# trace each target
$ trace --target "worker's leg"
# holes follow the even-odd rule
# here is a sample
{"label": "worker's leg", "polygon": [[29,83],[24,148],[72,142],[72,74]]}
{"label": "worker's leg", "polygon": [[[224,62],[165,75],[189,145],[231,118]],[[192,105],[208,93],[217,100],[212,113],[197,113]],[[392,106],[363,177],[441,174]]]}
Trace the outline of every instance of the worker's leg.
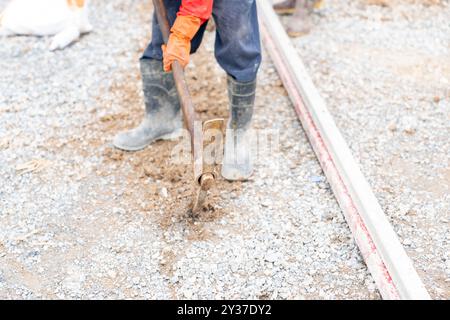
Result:
{"label": "worker's leg", "polygon": [[[179,132],[182,126],[180,106],[172,74],[163,72],[161,44],[163,44],[162,35],[155,15],[154,14],[152,29],[152,41],[145,51],[143,56],[140,60],[141,71],[145,103],[145,117],[139,126],[131,130],[120,133],[114,138],[113,145],[118,148],[129,151],[136,151],[144,148],[157,139],[171,138]],[[173,24],[181,2],[180,0],[165,0],[169,23]],[[199,31],[192,42],[192,52],[196,51],[200,44],[206,24]]]}
{"label": "worker's leg", "polygon": [[160,139],[168,139],[174,136],[180,131],[182,124],[180,110],[180,106],[172,74],[164,72],[161,60],[149,59],[141,59],[140,64],[145,105],[145,115],[139,126],[133,129],[117,134],[113,141],[114,146],[120,149],[128,151],[136,151],[144,148],[154,141]]}
{"label": "worker's leg", "polygon": [[218,62],[225,71],[235,79],[242,82],[249,82],[255,80],[261,61],[261,47],[259,29],[255,0],[214,0],[213,15],[217,27],[216,32],[215,55]]}
{"label": "worker's leg", "polygon": [[230,116],[227,127],[224,162],[222,166],[222,175],[229,180],[244,180],[249,178],[253,172],[252,159],[252,133],[250,129],[254,103],[255,99],[256,77],[261,61],[261,49],[255,0],[215,0],[214,4],[213,13],[217,28],[215,54],[218,62],[228,74],[228,90],[230,102]]}

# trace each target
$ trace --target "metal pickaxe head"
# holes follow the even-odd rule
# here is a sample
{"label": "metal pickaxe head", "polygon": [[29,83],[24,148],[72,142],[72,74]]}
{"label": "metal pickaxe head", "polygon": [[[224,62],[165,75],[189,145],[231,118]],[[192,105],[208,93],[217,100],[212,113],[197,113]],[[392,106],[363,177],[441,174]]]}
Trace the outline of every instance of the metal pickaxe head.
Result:
{"label": "metal pickaxe head", "polygon": [[202,128],[202,139],[198,139],[198,141],[202,141],[202,157],[201,170],[200,168],[200,164],[194,164],[197,170],[194,167],[194,172],[198,172],[195,178],[197,185],[197,189],[195,198],[193,204],[192,212],[196,214],[203,209],[208,190],[214,185],[215,181],[219,174],[217,170],[218,166],[222,161],[223,157],[225,128],[225,123],[224,119],[214,119],[204,122]]}

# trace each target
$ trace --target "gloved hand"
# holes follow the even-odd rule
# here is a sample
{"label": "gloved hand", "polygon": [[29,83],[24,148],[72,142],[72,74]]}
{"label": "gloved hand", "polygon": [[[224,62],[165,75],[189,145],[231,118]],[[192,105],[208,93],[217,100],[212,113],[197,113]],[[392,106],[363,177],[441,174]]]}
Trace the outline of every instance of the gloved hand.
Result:
{"label": "gloved hand", "polygon": [[172,63],[176,60],[180,63],[183,68],[189,63],[190,52],[191,48],[191,41],[201,26],[202,22],[200,18],[193,16],[178,16],[176,19],[174,24],[171,29],[171,32],[167,46],[162,44],[164,71],[169,72],[171,69]]}

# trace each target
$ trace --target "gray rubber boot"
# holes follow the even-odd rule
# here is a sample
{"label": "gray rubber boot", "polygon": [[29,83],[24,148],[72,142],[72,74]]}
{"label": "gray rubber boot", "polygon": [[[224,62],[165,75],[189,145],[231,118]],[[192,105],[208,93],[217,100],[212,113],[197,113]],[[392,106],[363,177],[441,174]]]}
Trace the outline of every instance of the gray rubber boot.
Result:
{"label": "gray rubber boot", "polygon": [[290,19],[287,26],[287,32],[289,36],[293,37],[297,37],[302,36],[308,34],[313,26],[312,18],[311,15],[313,11],[315,2],[312,0],[297,0],[295,11],[294,15]]}
{"label": "gray rubber boot", "polygon": [[115,137],[112,144],[117,148],[128,151],[136,151],[144,148],[156,140],[161,139],[170,139],[180,135],[182,126],[180,105],[172,73],[164,73],[162,62],[154,59],[141,59],[140,64],[143,84],[143,88],[145,103],[145,117],[139,126],[131,130],[119,133]]}
{"label": "gray rubber boot", "polygon": [[255,98],[256,80],[251,82],[243,83],[237,81],[228,75],[228,91],[230,103],[230,118],[228,122],[226,134],[224,158],[222,166],[222,175],[225,179],[233,181],[239,181],[246,180],[251,176],[253,172],[252,153],[254,137],[251,128],[251,122]]}

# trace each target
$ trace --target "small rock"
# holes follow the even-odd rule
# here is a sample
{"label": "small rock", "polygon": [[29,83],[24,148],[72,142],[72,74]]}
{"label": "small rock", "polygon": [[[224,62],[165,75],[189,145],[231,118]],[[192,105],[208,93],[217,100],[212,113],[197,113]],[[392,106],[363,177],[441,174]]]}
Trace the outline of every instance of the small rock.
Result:
{"label": "small rock", "polygon": [[388,130],[392,132],[398,131],[397,130],[397,126],[395,122],[391,122],[388,126]]}
{"label": "small rock", "polygon": [[114,207],[112,210],[113,214],[124,214],[125,212],[126,211],[122,208]]}
{"label": "small rock", "polygon": [[403,240],[403,245],[407,246],[411,246],[412,245],[412,241],[410,239],[407,239]]}
{"label": "small rock", "polygon": [[412,116],[406,116],[401,119],[399,125],[403,132],[407,134],[412,135],[416,133],[418,125],[418,122],[416,118]]}
{"label": "small rock", "polygon": [[262,199],[261,201],[261,205],[264,207],[269,207],[271,206],[271,202],[267,199]]}
{"label": "small rock", "polygon": [[133,284],[139,284],[140,282],[140,278],[138,277],[134,277],[132,280]]}
{"label": "small rock", "polygon": [[167,188],[163,187],[160,191],[160,195],[165,198],[169,197],[168,196],[168,192]]}
{"label": "small rock", "polygon": [[265,260],[269,262],[274,262],[278,260],[278,256],[274,253],[270,253],[272,252],[265,254]]}
{"label": "small rock", "polygon": [[325,181],[325,177],[321,176],[312,176],[311,178],[310,176],[310,181],[316,183],[324,182]]}
{"label": "small rock", "polygon": [[193,294],[192,295],[192,291],[188,290],[184,290],[184,291],[183,293],[185,298],[187,299],[191,299]]}
{"label": "small rock", "polygon": [[115,271],[113,270],[109,270],[107,273],[110,278],[115,279],[117,275]]}

